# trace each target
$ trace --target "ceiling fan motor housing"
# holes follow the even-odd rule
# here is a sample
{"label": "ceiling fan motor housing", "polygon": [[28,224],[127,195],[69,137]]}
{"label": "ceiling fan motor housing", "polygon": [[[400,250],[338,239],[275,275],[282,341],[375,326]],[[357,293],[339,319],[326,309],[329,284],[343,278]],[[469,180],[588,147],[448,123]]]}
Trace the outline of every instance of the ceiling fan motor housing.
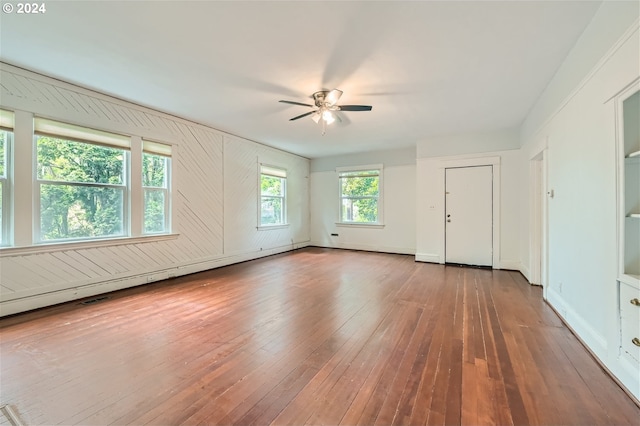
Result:
{"label": "ceiling fan motor housing", "polygon": [[322,108],[324,106],[328,106],[325,101],[326,97],[329,92],[330,91],[325,90],[316,92],[312,95],[314,99],[315,103],[315,104],[318,108]]}

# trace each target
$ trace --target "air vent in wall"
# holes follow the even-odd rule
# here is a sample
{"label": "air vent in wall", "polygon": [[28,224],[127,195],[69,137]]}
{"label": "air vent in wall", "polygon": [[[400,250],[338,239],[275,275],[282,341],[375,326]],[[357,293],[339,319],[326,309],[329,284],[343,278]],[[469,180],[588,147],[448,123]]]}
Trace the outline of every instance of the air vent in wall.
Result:
{"label": "air vent in wall", "polygon": [[94,304],[110,299],[110,297],[108,296],[102,296],[91,299],[90,299],[80,302],[80,304],[85,305],[90,305]]}

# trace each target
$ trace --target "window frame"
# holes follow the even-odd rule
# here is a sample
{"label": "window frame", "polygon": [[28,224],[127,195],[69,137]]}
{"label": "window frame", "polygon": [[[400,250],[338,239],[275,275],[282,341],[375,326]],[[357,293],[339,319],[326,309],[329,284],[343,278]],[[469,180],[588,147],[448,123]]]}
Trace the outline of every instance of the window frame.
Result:
{"label": "window frame", "polygon": [[[370,165],[339,167],[336,168],[337,185],[337,215],[338,219],[336,222],[336,226],[353,227],[360,227],[379,228],[384,227],[384,221],[383,217],[384,209],[384,182],[383,175],[384,169],[383,164],[372,164]],[[378,179],[378,193],[377,197],[369,196],[356,197],[344,196],[342,192],[342,179],[346,179],[350,176],[343,176],[349,173],[361,172],[376,171]],[[377,213],[375,222],[357,222],[344,220],[342,209],[344,199],[373,199],[376,198]]]}
{"label": "window frame", "polygon": [[[164,143],[152,141],[147,139],[142,139],[141,174],[144,174],[144,155],[151,155],[164,158],[165,162],[164,181],[164,186],[162,187],[144,185],[144,178],[143,176],[141,184],[142,194],[142,220],[141,235],[163,235],[171,233],[171,213],[172,209],[171,190],[172,177],[171,173],[172,167],[172,145]],[[164,230],[157,232],[147,232],[145,229],[145,216],[146,212],[145,197],[148,191],[153,192],[162,192],[164,195]]]}
{"label": "window frame", "polygon": [[[258,168],[258,192],[257,225],[257,229],[260,230],[284,228],[289,226],[288,219],[288,198],[287,194],[288,190],[287,185],[288,176],[287,169],[281,167],[263,163],[259,163]],[[282,201],[282,222],[271,224],[262,224],[262,203],[264,198],[280,198]],[[263,176],[281,179],[282,195],[263,195],[262,190],[262,180]]]}
{"label": "window frame", "polygon": [[[174,216],[177,201],[170,187],[175,185],[175,161],[170,161],[168,171],[170,175],[168,200],[170,205],[166,219],[170,221],[170,228],[164,233],[142,234],[141,222],[144,213],[142,199],[142,136],[138,133],[132,133],[114,128],[104,128],[89,121],[76,121],[63,117],[56,117],[41,115],[29,110],[15,110],[8,106],[0,105],[0,111],[11,113],[11,120],[7,120],[6,114],[0,114],[0,127],[13,127],[12,143],[8,152],[7,177],[9,181],[6,189],[11,191],[5,200],[10,203],[5,216],[7,230],[5,235],[7,240],[5,245],[0,244],[0,257],[105,247],[156,241],[176,240],[181,235],[175,229]],[[36,125],[37,121],[62,126],[69,132],[86,131],[106,140],[95,144],[109,146],[109,139],[118,144],[124,141],[131,146],[125,156],[129,156],[129,163],[124,165],[123,172],[128,191],[123,204],[123,219],[129,221],[122,234],[68,239],[41,240],[39,235],[40,227],[40,189],[36,184],[37,172],[37,138]],[[77,137],[65,137],[55,134],[42,135],[85,143],[90,142]],[[171,149],[173,160],[176,155],[178,144],[162,142],[163,146]]]}
{"label": "window frame", "polygon": [[0,239],[0,247],[9,247],[13,244],[12,222],[13,214],[12,191],[13,187],[12,183],[13,175],[13,157],[12,153],[14,140],[14,111],[4,110],[0,110],[0,131],[6,133],[4,152],[4,174],[0,176],[2,204],[1,206],[0,225],[1,232]]}
{"label": "window frame", "polygon": [[[37,132],[34,128],[33,141],[34,145],[33,158],[35,166],[33,170],[34,175],[33,196],[34,201],[33,222],[33,243],[36,245],[79,242],[122,238],[131,236],[131,210],[130,206],[131,194],[130,174],[131,166],[131,155],[130,150],[97,142],[61,136],[51,133]],[[43,239],[42,230],[42,212],[41,197],[42,185],[75,186],[89,188],[106,188],[122,190],[122,225],[121,232],[117,234],[84,237],[49,239]],[[59,139],[67,142],[80,143],[123,150],[123,168],[122,183],[117,184],[40,179],[38,175],[38,137],[49,137]]]}

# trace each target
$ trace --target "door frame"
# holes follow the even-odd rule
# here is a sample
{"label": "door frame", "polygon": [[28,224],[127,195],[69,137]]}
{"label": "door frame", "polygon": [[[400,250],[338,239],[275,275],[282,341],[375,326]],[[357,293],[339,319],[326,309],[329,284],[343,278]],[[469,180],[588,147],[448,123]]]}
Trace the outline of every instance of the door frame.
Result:
{"label": "door frame", "polygon": [[546,301],[547,284],[548,280],[548,201],[547,194],[548,182],[547,178],[548,156],[548,150],[546,147],[530,158],[530,192],[529,190],[530,206],[529,237],[530,238],[529,251],[529,283],[543,286],[543,297]]}
{"label": "door frame", "polygon": [[[445,170],[448,168],[456,168],[482,166],[493,166],[493,176],[492,183],[493,187],[492,224],[492,237],[493,241],[492,260],[492,269],[501,269],[500,258],[500,201],[501,197],[500,192],[501,173],[500,168],[501,162],[499,156],[485,156],[483,157],[478,157],[441,160],[438,165],[438,187],[440,191],[440,199],[443,200],[442,205],[445,206]],[[445,225],[446,217],[446,213],[443,206],[441,226],[442,226],[440,253],[440,263],[444,265],[446,258],[446,229]]]}

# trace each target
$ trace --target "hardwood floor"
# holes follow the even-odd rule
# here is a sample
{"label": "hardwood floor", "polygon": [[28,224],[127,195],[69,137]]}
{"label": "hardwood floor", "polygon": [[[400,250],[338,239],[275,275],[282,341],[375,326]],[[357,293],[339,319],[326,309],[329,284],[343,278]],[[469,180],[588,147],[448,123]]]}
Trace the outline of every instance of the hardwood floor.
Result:
{"label": "hardwood floor", "polygon": [[0,319],[0,404],[9,403],[27,424],[356,424],[370,425],[421,424],[578,425],[639,424],[640,410],[591,357],[542,299],[540,288],[529,286],[519,273],[415,263],[412,256],[308,248],[302,250],[109,294],[109,299],[89,306],[76,302]]}

